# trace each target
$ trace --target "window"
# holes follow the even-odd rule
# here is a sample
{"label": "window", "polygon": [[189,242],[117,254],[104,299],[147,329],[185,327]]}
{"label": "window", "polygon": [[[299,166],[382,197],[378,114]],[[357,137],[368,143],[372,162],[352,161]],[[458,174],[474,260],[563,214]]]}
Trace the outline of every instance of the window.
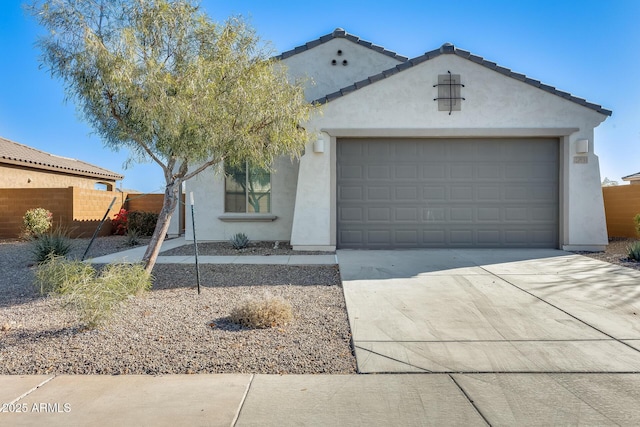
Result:
{"label": "window", "polygon": [[264,169],[246,165],[239,167],[225,166],[225,212],[230,213],[271,213],[271,181],[270,172]]}

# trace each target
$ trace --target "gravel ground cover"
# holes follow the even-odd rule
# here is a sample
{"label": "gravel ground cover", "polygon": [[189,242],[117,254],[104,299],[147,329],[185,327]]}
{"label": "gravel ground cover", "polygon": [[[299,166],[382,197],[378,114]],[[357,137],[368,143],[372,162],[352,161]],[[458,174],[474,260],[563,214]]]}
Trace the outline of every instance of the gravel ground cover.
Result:
{"label": "gravel ground cover", "polygon": [[640,270],[640,262],[628,259],[628,249],[630,245],[638,241],[638,239],[624,238],[614,238],[610,240],[605,252],[596,252],[592,253],[584,252],[576,252],[582,255],[592,258],[633,269]]}
{"label": "gravel ground cover", "polygon": [[[119,308],[108,323],[94,330],[84,330],[73,313],[62,308],[59,299],[39,296],[32,286],[33,268],[28,243],[13,241],[0,242],[0,267],[4,273],[0,281],[0,374],[134,374],[247,373],[298,374],[320,373],[343,374],[356,372],[356,366],[350,343],[351,338],[338,270],[335,266],[200,265],[202,293],[197,295],[194,266],[165,264],[154,268],[154,289],[144,296],[133,298]],[[245,297],[262,295],[279,296],[290,302],[294,312],[294,321],[285,327],[256,330],[245,329],[229,322],[227,318],[234,306]],[[124,238],[113,236],[98,239],[88,255],[94,257],[126,249]],[[89,239],[77,239],[72,252],[72,257],[81,257]]]}
{"label": "gravel ground cover", "polygon": [[[195,272],[193,266],[165,264],[157,265],[154,271],[154,289],[145,296],[133,298],[117,310],[112,320],[102,327],[92,330],[83,330],[74,314],[62,308],[59,300],[39,296],[32,285],[33,277],[32,257],[28,243],[17,241],[0,241],[0,344],[0,374],[124,374],[245,373],[297,374],[308,373],[355,373],[356,367],[350,344],[351,339],[338,269],[332,266],[313,266],[201,265],[202,294],[198,295],[195,288]],[[262,295],[279,296],[292,303],[295,321],[286,327],[257,330],[244,329],[228,321],[227,317],[234,306],[245,297]],[[258,254],[277,255],[294,253],[286,241],[273,250],[274,242],[252,242],[251,247],[238,253],[228,242],[199,244],[199,253],[206,255]],[[636,239],[616,239],[611,241],[606,252],[581,254],[600,260],[640,270],[640,263],[627,260],[627,248]],[[122,236],[97,238],[90,250],[90,258],[128,249]],[[89,239],[76,239],[70,257],[81,258]],[[193,245],[169,251],[172,255],[193,254]]]}
{"label": "gravel ground cover", "polygon": [[[274,255],[300,255],[301,253],[293,250],[289,242],[251,241],[247,247],[239,250],[233,248],[232,244],[228,242],[198,242],[198,251],[199,255],[209,255],[226,256],[233,255],[237,256],[248,255],[261,255],[265,256]],[[161,253],[162,256],[186,256],[193,255],[195,250],[194,245],[191,243]],[[307,255],[335,254],[335,252],[309,251],[305,251],[301,254]]]}

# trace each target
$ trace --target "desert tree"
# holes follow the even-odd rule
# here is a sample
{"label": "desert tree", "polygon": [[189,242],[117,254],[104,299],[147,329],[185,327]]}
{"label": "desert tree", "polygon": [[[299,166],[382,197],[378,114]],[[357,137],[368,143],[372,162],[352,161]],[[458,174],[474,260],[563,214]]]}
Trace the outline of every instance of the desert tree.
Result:
{"label": "desert tree", "polygon": [[299,156],[311,136],[299,125],[307,120],[315,107],[305,102],[301,83],[288,82],[285,66],[272,59],[269,48],[240,17],[231,18],[222,23],[213,22],[192,0],[48,0],[34,2],[29,9],[47,32],[38,42],[43,67],[63,82],[66,98],[75,104],[82,118],[87,121],[108,148],[127,149],[130,155],[127,163],[153,161],[161,167],[165,178],[164,203],[144,259],[146,271],[152,270],[179,199],[182,183],[220,162],[232,168],[247,164],[261,168],[270,168],[275,158],[282,155]]}

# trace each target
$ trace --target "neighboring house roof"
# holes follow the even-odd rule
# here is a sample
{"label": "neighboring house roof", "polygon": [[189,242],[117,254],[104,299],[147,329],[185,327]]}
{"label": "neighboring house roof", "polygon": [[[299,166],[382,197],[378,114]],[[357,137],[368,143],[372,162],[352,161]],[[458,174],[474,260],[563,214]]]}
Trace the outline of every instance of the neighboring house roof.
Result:
{"label": "neighboring house roof", "polygon": [[637,173],[623,177],[622,176],[622,180],[629,181],[633,181],[640,180],[640,172]]}
{"label": "neighboring house roof", "polygon": [[[537,80],[532,79],[523,74],[517,73],[509,69],[498,65],[481,57],[460,49],[449,43],[445,43],[439,49],[433,50],[415,58],[407,60],[394,67],[343,88],[338,91],[327,95],[314,101],[320,104],[324,104],[348,94],[369,85],[392,76],[419,64],[444,54],[453,54],[481,65],[509,77],[520,81],[565,99],[596,111],[610,117],[613,111],[605,109],[601,106],[590,102],[566,92],[561,91],[552,86],[544,84]],[[282,54],[283,58],[286,53],[289,56],[311,48],[319,44],[315,41]],[[351,38],[358,40],[360,39],[345,33],[339,37]]]}
{"label": "neighboring house roof", "polygon": [[53,171],[69,174],[109,180],[122,180],[124,176],[100,167],[78,160],[59,156],[44,152],[0,137],[0,163],[16,165],[37,169]]}
{"label": "neighboring house roof", "polygon": [[337,28],[330,34],[324,35],[318,39],[284,52],[279,55],[275,56],[275,59],[282,60],[310,49],[337,38],[343,38],[360,45],[400,61],[404,62],[408,60],[408,57],[403,56],[367,41],[361,40],[360,38],[348,33],[343,28]]}

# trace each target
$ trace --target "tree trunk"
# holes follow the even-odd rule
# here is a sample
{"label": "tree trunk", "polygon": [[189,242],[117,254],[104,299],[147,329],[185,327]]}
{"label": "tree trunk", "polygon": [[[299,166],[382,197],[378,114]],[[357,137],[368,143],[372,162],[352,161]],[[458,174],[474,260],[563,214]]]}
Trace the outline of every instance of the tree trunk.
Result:
{"label": "tree trunk", "polygon": [[151,273],[155,264],[169,227],[171,218],[179,202],[179,192],[182,182],[181,180],[176,180],[166,186],[162,209],[159,215],[155,229],[143,258],[145,265],[145,270],[149,273]]}

